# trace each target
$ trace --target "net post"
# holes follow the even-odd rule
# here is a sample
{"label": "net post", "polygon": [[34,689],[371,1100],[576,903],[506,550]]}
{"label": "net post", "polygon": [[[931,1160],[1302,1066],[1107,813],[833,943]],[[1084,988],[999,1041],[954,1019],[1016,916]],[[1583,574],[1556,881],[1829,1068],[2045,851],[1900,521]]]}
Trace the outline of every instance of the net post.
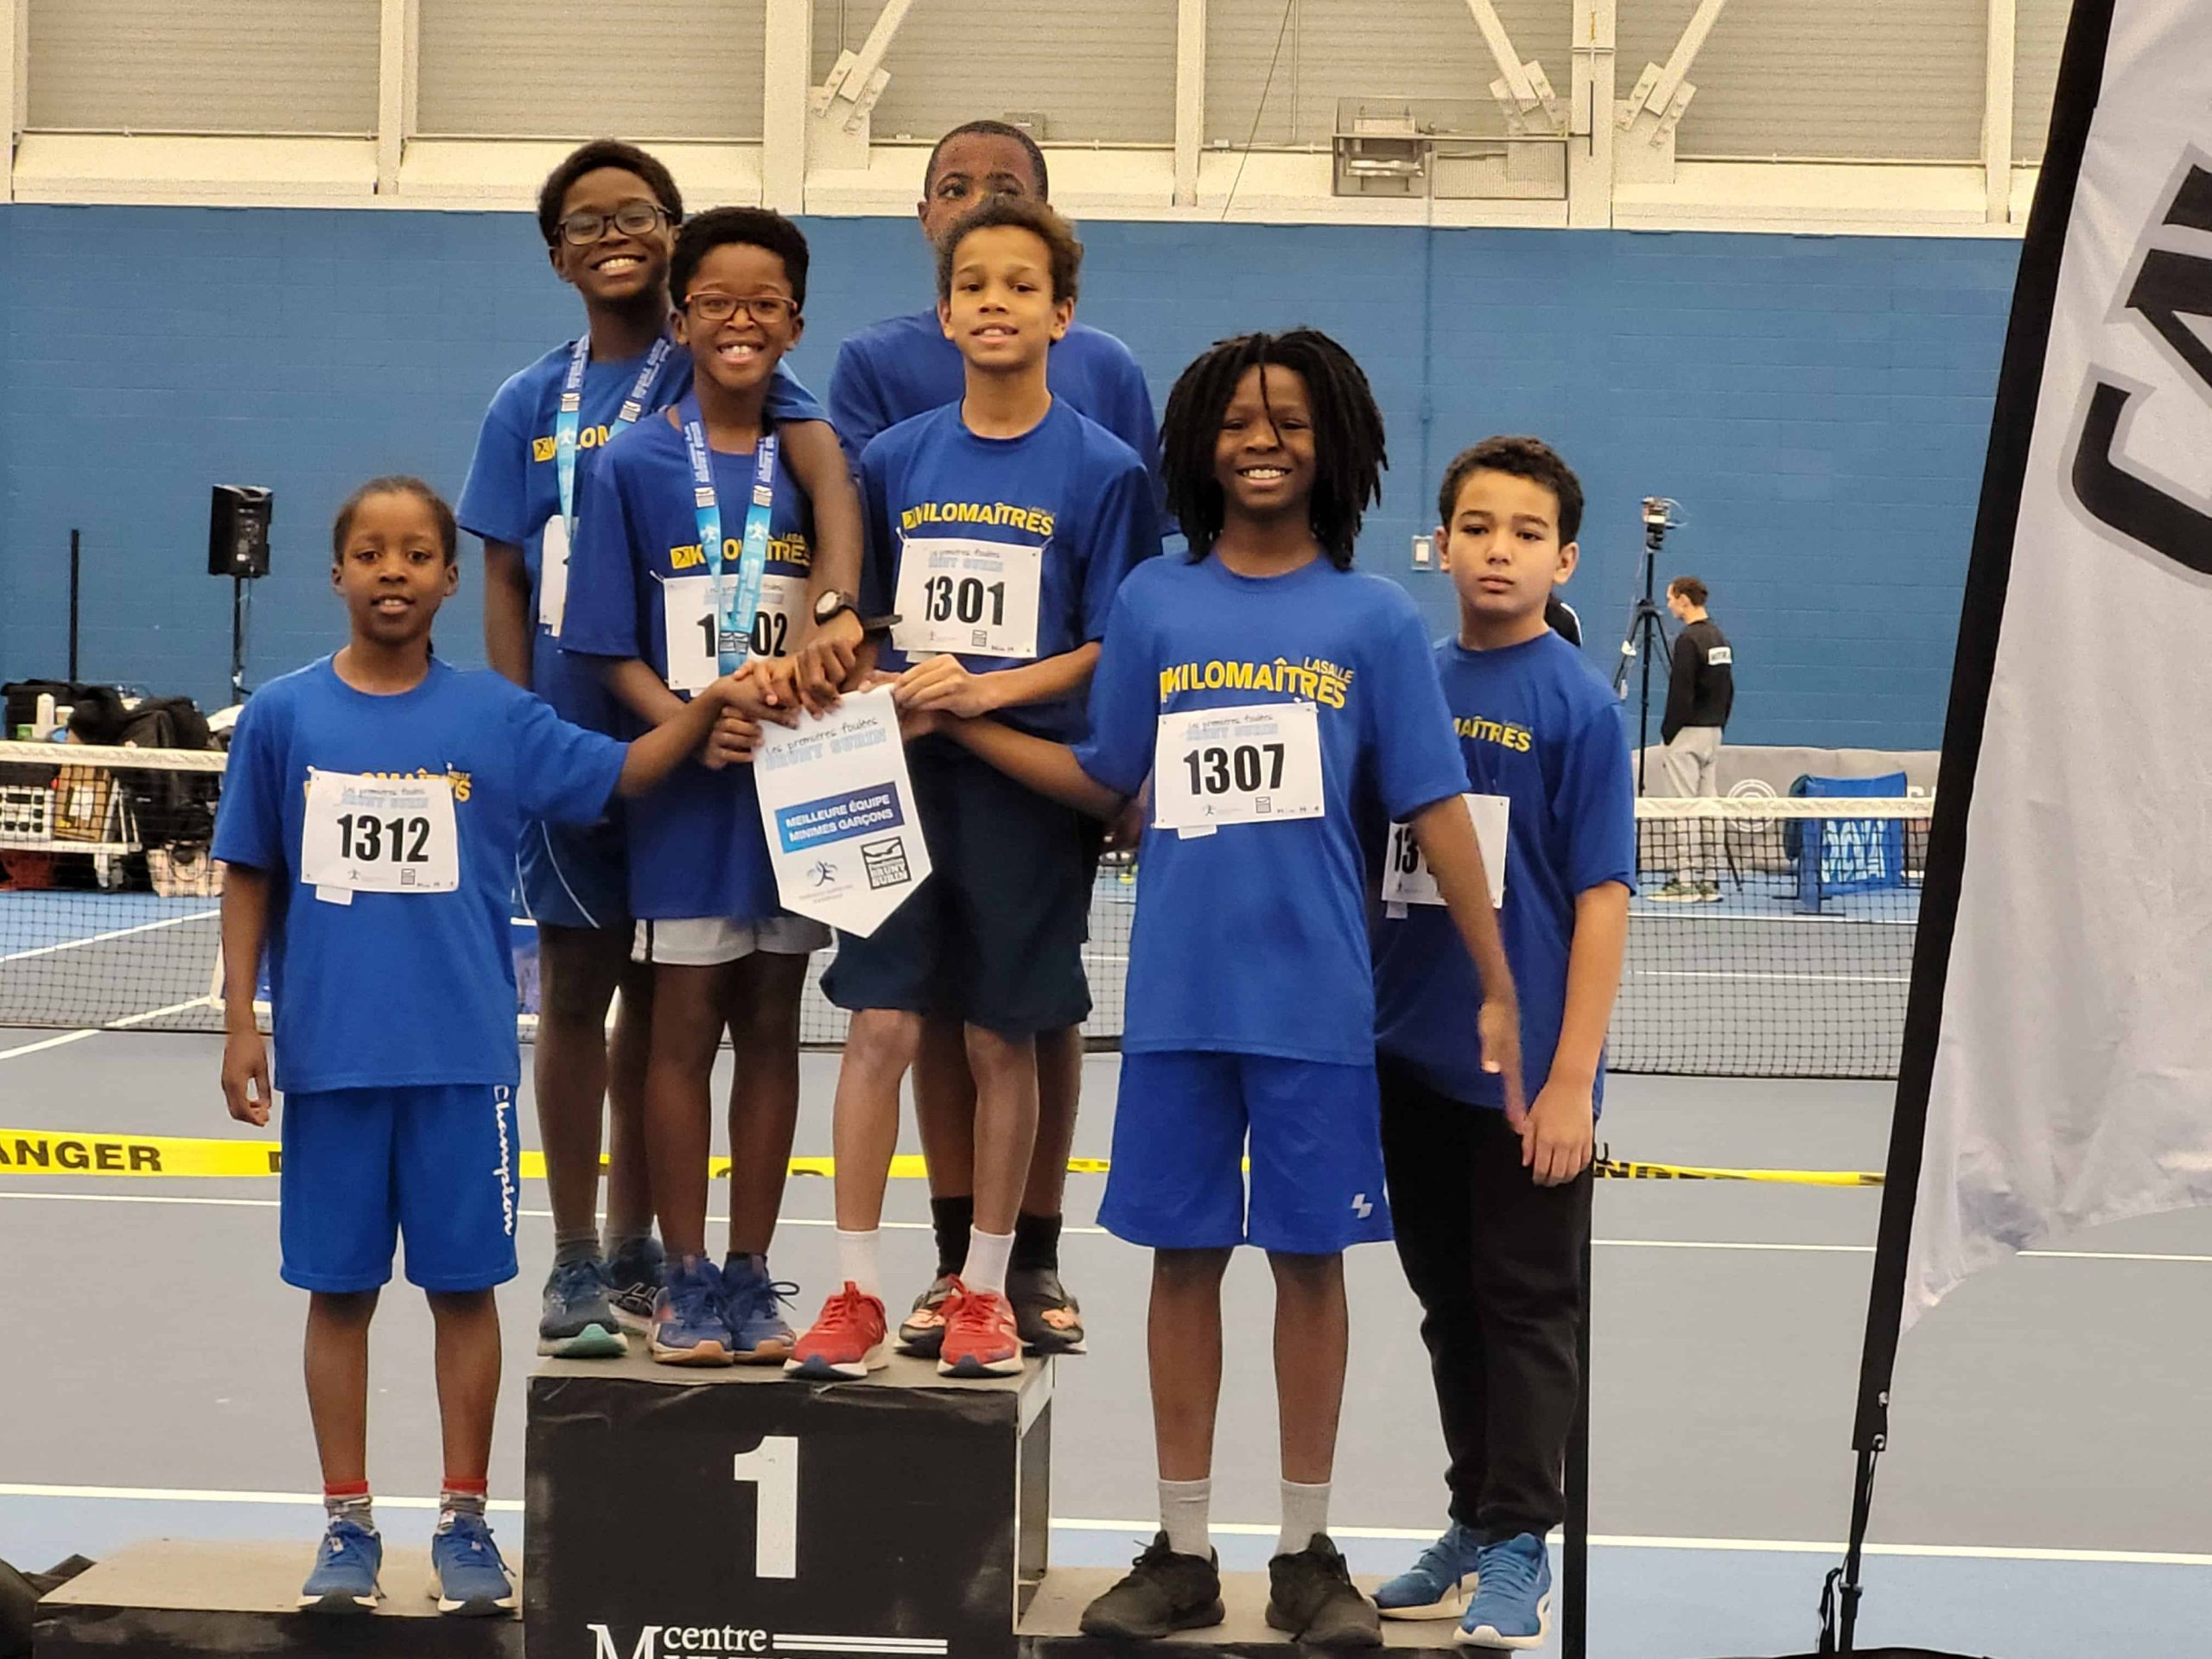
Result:
{"label": "net post", "polygon": [[81,531],[73,527],[70,532],[69,550],[67,649],[67,679],[73,683],[79,679],[79,670]]}

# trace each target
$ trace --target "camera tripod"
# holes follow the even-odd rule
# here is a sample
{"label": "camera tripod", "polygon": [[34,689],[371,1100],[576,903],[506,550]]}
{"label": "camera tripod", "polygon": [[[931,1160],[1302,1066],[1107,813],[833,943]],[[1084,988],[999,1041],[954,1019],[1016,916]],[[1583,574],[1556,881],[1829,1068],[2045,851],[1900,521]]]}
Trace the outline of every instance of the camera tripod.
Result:
{"label": "camera tripod", "polygon": [[1641,658],[1638,724],[1637,794],[1646,793],[1651,678],[1654,658],[1665,658],[1671,649],[1662,609],[1654,598],[1656,560],[1668,530],[1677,522],[1671,514],[1678,504],[1664,498],[1646,498],[1642,504],[1644,536],[1641,595],[1634,601],[1612,683],[1616,696],[1625,701],[1627,679],[1631,664]]}

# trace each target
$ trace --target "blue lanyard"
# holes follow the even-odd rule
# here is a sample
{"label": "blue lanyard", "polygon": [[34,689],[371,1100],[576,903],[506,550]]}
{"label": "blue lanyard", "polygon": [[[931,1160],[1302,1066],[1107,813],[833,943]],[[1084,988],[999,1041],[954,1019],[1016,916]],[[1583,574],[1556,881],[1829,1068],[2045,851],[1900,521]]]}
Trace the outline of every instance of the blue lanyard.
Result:
{"label": "blue lanyard", "polygon": [[[578,443],[582,389],[589,355],[588,334],[574,341],[556,420],[555,451],[560,509],[571,544],[575,529],[575,478]],[[655,342],[610,430],[610,436],[639,420],[672,345],[665,335]]]}
{"label": "blue lanyard", "polygon": [[761,433],[755,451],[753,483],[746,516],[739,566],[734,582],[724,580],[721,522],[702,416],[695,395],[687,393],[678,407],[695,484],[695,507],[700,545],[710,570],[717,617],[718,670],[726,676],[742,666],[751,649],[753,622],[759,608],[768,548],[778,442],[772,429]]}

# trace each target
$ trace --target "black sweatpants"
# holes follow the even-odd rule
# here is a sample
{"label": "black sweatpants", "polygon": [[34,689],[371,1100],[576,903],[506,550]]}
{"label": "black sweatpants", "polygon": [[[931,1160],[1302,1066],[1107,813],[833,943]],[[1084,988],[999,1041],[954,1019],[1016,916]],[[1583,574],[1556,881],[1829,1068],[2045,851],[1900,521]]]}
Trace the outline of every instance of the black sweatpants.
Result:
{"label": "black sweatpants", "polygon": [[1565,1186],[1539,1187],[1521,1162],[1520,1141],[1502,1113],[1440,1096],[1401,1063],[1379,1056],[1383,1147],[1399,1257],[1424,1313],[1421,1333],[1429,1351],[1446,1451],[1452,1516],[1491,1543],[1529,1532],[1541,1537],[1565,1520],[1564,1460],[1579,1394],[1576,1349],[1583,1245],[1591,1224],[1592,1177],[1588,1172]]}

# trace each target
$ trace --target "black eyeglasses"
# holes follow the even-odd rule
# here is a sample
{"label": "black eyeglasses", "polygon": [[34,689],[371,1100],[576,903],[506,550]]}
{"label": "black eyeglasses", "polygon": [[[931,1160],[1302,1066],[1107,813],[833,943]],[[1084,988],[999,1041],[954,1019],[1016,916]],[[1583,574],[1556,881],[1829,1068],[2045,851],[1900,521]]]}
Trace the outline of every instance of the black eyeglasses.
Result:
{"label": "black eyeglasses", "polygon": [[708,293],[687,296],[684,308],[703,321],[717,324],[729,321],[741,309],[757,324],[772,327],[799,310],[796,301],[779,296],[736,296],[717,293]]}
{"label": "black eyeglasses", "polygon": [[558,227],[563,239],[571,245],[586,246],[603,238],[610,226],[626,235],[636,237],[650,233],[671,219],[670,213],[656,204],[641,201],[625,202],[611,214],[581,209],[562,219]]}

